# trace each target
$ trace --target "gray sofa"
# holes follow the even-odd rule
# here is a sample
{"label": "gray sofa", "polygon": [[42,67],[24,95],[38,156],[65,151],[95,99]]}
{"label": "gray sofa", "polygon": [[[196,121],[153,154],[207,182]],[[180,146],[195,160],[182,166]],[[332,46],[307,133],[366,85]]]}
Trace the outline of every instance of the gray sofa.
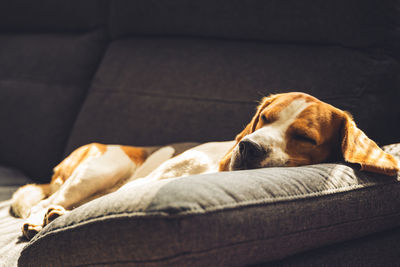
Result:
{"label": "gray sofa", "polygon": [[[271,168],[193,176],[183,179],[172,179],[116,192],[90,202],[55,220],[29,242],[22,238],[20,230],[22,221],[9,215],[10,196],[14,190],[25,183],[49,181],[52,168],[78,146],[92,142],[138,145],[160,145],[177,142],[198,142],[233,139],[250,119],[261,96],[279,92],[303,91],[352,113],[360,128],[381,145],[400,143],[400,109],[398,103],[400,95],[400,70],[399,1],[340,0],[312,1],[208,0],[198,1],[176,0],[96,0],[76,1],[46,0],[30,1],[15,0],[0,2],[0,178],[0,265],[9,266],[181,266],[398,266],[400,262],[400,187],[399,177],[389,177],[358,171],[357,167],[339,162],[292,168]],[[395,156],[400,156],[400,144],[384,147]]]}

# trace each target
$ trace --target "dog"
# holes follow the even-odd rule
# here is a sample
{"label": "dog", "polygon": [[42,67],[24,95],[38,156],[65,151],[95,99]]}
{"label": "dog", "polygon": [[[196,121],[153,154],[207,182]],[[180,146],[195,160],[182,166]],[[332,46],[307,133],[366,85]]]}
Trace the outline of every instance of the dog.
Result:
{"label": "dog", "polygon": [[382,150],[358,128],[350,115],[345,112],[304,93],[293,92],[273,95],[262,99],[252,119],[233,141],[204,143],[176,155],[176,148],[180,145],[161,147],[137,147],[118,145],[107,145],[94,143],[83,146],[75,150],[56,167],[50,183],[41,185],[31,184],[21,187],[12,196],[11,213],[18,217],[27,218],[22,228],[23,235],[29,240],[44,227],[56,218],[86,202],[134,183],[143,183],[161,179],[216,172],[242,170],[269,167],[295,166],[342,161],[359,165],[360,170],[387,175],[396,175],[399,170],[398,164],[394,157]]}

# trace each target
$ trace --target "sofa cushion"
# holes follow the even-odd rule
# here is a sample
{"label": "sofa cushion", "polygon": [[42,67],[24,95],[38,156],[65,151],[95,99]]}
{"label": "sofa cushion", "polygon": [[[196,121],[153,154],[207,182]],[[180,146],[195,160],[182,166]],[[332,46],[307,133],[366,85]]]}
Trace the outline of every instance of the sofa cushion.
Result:
{"label": "sofa cushion", "polygon": [[[18,259],[21,251],[26,244],[24,239],[21,234],[21,227],[23,223],[23,219],[14,217],[10,215],[9,211],[11,200],[4,201],[0,201],[0,263],[4,266],[11,267],[17,266]],[[2,187],[0,186],[2,197],[4,192]],[[11,192],[6,192],[7,196]]]}
{"label": "sofa cushion", "polygon": [[400,248],[399,244],[400,236],[400,227],[373,234],[360,238],[334,244],[291,256],[279,261],[264,263],[253,265],[250,267],[298,267],[323,266],[327,267],[330,266],[334,267],[339,266],[368,266],[372,267],[377,266],[396,266],[400,261]]}
{"label": "sofa cushion", "polygon": [[16,169],[8,167],[2,166],[0,164],[0,201],[7,200],[11,197],[12,194],[18,187],[30,182],[32,181],[20,171]]}
{"label": "sofa cushion", "polygon": [[54,34],[49,33],[35,34],[0,33],[0,118],[2,122],[0,134],[0,162],[6,165],[15,166],[39,181],[48,181],[53,167],[62,159],[64,148],[74,121],[78,113],[97,65],[100,60],[105,44],[104,32],[98,31],[84,33]]}
{"label": "sofa cushion", "polygon": [[33,1],[27,0],[8,0],[4,1],[0,1],[0,31],[13,32],[23,32],[32,31],[36,32],[63,31],[85,31],[90,30],[105,24],[106,14],[107,0],[66,1],[60,0],[37,0]]}
{"label": "sofa cushion", "polygon": [[261,97],[273,93],[293,91],[301,91],[312,94],[320,99],[352,113],[359,127],[365,131],[367,135],[381,144],[397,142],[400,126],[397,122],[400,115],[397,102],[399,96],[397,73],[400,69],[397,61],[384,55],[366,53],[337,46],[317,46],[283,45],[259,43],[177,38],[128,38],[111,43],[95,77],[91,88],[71,134],[67,150],[68,153],[79,146],[92,142],[117,143],[136,145],[164,145],[172,142],[231,140],[239,133],[250,120]]}
{"label": "sofa cushion", "polygon": [[31,1],[27,0],[0,1],[0,118],[2,122],[0,134],[0,163],[12,166],[22,170],[38,181],[48,181],[53,167],[62,159],[64,149],[70,130],[85,96],[91,80],[103,53],[106,41],[106,33],[98,28],[105,26],[107,1],[101,0],[76,1],[48,0]]}
{"label": "sofa cushion", "polygon": [[12,217],[9,212],[11,201],[9,200],[18,187],[31,182],[31,180],[20,171],[16,169],[0,165],[0,262],[2,266],[16,266],[20,252],[25,245],[21,238],[21,229],[22,219]]}
{"label": "sofa cushion", "polygon": [[[357,171],[349,166],[341,164],[321,164],[308,166],[287,168],[271,168],[210,174],[157,181],[146,184],[135,184],[90,202],[55,220],[36,236],[22,252],[19,262],[20,266],[35,266],[43,262],[52,265],[94,265],[123,264],[156,266],[186,265],[195,266],[217,265],[230,266],[240,266],[279,259],[303,251],[385,230],[399,225],[400,188],[399,177],[390,177]],[[47,251],[52,251],[52,257],[48,257]]]}
{"label": "sofa cushion", "polygon": [[399,38],[398,31],[399,21],[396,1],[377,2],[372,0],[326,0],[321,2],[310,0],[301,1],[293,0],[286,1],[274,0],[265,1],[259,0],[233,0],[229,1],[213,0],[194,1],[178,0],[115,0],[110,3],[110,32],[112,37],[116,38],[131,35],[157,35],[223,37],[221,38],[264,40],[282,43],[286,42],[328,44],[340,44],[346,46],[368,47],[391,43],[392,48],[399,47]]}

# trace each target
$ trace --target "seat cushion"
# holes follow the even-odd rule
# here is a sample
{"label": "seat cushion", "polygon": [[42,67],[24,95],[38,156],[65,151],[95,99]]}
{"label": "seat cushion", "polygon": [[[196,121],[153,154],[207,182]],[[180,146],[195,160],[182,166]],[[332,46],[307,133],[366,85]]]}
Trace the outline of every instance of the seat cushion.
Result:
{"label": "seat cushion", "polygon": [[334,267],[339,266],[396,266],[400,261],[400,248],[399,244],[400,236],[400,227],[369,235],[364,237],[338,243],[291,256],[282,260],[265,263],[256,264],[250,267],[291,267],[330,266]]}
{"label": "seat cushion", "polygon": [[20,252],[26,244],[21,237],[21,228],[22,220],[11,216],[9,212],[9,208],[11,203],[9,200],[11,198],[12,194],[18,187],[30,182],[32,181],[19,170],[4,166],[0,166],[0,263],[4,266],[16,266]]}
{"label": "seat cushion", "polygon": [[[341,241],[352,239],[400,225],[400,188],[399,177],[391,177],[358,171],[347,165],[331,163],[289,168],[274,168],[218,173],[157,181],[146,184],[135,184],[90,202],[55,220],[36,236],[23,251],[19,263],[23,266],[36,266],[44,262],[50,265],[91,265],[124,264],[154,266],[188,265],[195,266],[217,265],[230,266],[239,266],[280,259],[293,254]],[[48,257],[47,251],[52,251],[52,257]]]}
{"label": "seat cushion", "polygon": [[0,165],[0,201],[7,200],[11,197],[12,193],[20,186],[30,182],[32,181],[20,171],[16,169]]}

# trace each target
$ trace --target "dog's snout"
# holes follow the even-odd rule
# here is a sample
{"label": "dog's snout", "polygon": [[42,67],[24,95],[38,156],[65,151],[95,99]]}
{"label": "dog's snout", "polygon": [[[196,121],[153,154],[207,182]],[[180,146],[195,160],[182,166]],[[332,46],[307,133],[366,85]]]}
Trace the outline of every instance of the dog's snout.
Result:
{"label": "dog's snout", "polygon": [[248,140],[244,140],[240,142],[239,141],[238,147],[239,145],[239,150],[242,160],[247,161],[249,161],[248,162],[253,160],[258,159],[265,155],[265,150],[258,144],[252,141]]}

